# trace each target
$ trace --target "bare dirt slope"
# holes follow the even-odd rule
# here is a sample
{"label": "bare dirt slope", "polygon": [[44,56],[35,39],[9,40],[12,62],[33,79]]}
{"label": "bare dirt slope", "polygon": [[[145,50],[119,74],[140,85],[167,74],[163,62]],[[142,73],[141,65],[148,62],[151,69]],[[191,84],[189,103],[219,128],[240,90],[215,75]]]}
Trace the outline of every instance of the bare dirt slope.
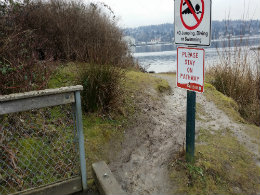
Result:
{"label": "bare dirt slope", "polygon": [[[186,91],[176,87],[176,82],[174,77],[165,75],[154,75],[168,81],[172,89],[172,92],[161,97],[155,101],[148,98],[140,102],[141,113],[139,113],[132,119],[131,124],[125,132],[125,139],[122,145],[121,153],[115,156],[110,164],[110,168],[125,191],[130,194],[169,194],[173,191],[174,187],[169,180],[168,171],[168,166],[170,162],[178,152],[182,149],[185,142],[186,100]],[[245,126],[232,121],[224,112],[220,110],[211,102],[207,101],[203,94],[197,94],[197,102],[201,104],[206,114],[202,116],[203,120],[196,120],[196,131],[202,127],[217,130],[221,128],[230,128],[238,138],[238,140],[245,144],[255,154],[255,158],[259,163],[259,151],[256,142],[244,132]],[[157,96],[157,92],[152,89],[147,89],[147,93],[153,97]]]}

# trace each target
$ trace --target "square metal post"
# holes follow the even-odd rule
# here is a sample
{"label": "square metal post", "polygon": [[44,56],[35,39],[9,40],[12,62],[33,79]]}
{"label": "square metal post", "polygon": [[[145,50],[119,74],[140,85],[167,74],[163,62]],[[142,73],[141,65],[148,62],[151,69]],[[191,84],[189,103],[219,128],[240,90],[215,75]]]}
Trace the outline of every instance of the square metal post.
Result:
{"label": "square metal post", "polygon": [[187,108],[186,127],[186,160],[189,162],[194,162],[195,141],[195,122],[196,104],[196,92],[187,90]]}
{"label": "square metal post", "polygon": [[75,94],[75,106],[76,124],[79,143],[80,162],[81,173],[82,181],[83,192],[87,190],[87,178],[86,161],[85,156],[84,139],[83,129],[82,118],[82,113],[81,104],[80,91],[76,91]]}

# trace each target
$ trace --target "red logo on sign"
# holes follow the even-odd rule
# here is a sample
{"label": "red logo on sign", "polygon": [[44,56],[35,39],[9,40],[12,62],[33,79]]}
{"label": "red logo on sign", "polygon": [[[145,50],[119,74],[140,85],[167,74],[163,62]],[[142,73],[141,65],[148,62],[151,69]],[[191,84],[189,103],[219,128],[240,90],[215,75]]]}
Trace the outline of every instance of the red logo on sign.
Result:
{"label": "red logo on sign", "polygon": [[[199,4],[193,5],[191,1],[193,0],[181,0],[180,10],[180,14],[181,20],[185,28],[189,30],[193,30],[197,28],[199,26],[203,19],[204,13],[204,0],[200,0],[201,2],[201,8]],[[195,25],[185,24],[188,22],[185,22],[183,18],[183,14],[191,14],[191,17],[194,17],[195,21],[196,19],[196,23]],[[187,5],[187,8],[184,10],[182,10],[184,5]],[[200,18],[197,17],[199,16],[196,16],[200,14],[201,14]],[[202,11],[199,10],[202,9]]]}

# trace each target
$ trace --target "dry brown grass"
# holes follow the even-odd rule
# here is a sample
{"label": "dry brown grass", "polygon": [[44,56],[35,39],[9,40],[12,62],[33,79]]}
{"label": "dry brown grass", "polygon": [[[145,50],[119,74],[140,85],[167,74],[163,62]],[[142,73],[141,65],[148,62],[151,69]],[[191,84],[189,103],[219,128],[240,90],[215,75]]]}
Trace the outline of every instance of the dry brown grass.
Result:
{"label": "dry brown grass", "polygon": [[259,122],[260,114],[260,94],[259,90],[260,86],[260,52],[256,50],[251,50],[249,46],[240,47],[239,42],[235,44],[233,42],[234,47],[226,47],[222,49],[218,49],[218,51],[220,62],[208,71],[209,78],[211,84],[215,86],[217,90],[230,97],[234,99],[238,104],[239,108],[239,112],[243,118],[250,122],[255,124],[260,125],[260,120]]}

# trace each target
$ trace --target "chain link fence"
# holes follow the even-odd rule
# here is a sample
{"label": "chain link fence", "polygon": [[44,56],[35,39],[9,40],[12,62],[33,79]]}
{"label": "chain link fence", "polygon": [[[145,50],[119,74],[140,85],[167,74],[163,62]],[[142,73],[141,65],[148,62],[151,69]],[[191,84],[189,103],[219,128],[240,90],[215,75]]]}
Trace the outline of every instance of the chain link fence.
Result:
{"label": "chain link fence", "polygon": [[80,168],[78,143],[76,123],[75,121],[74,104],[66,104],[57,106],[35,109],[28,111],[0,115],[0,195],[9,194],[39,187],[54,183],[75,177],[80,175]]}

